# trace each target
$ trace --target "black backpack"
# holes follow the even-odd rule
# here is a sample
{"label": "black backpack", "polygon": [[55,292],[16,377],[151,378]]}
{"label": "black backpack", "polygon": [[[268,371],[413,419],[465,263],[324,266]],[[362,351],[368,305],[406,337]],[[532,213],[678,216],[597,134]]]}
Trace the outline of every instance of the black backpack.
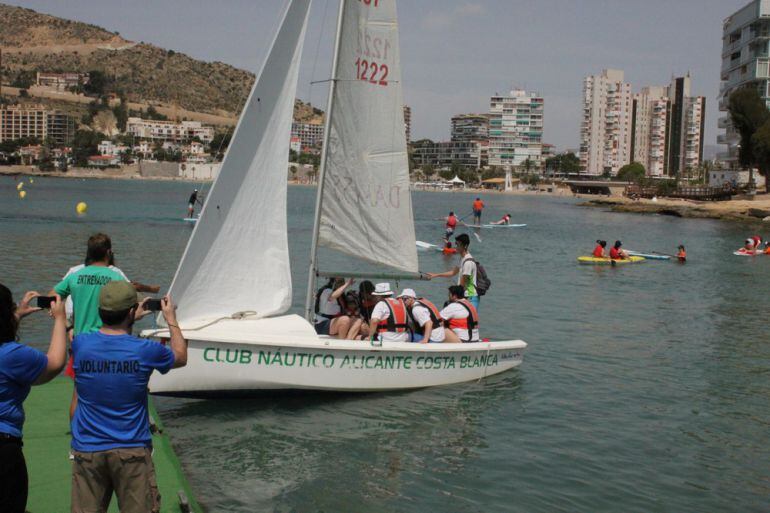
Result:
{"label": "black backpack", "polygon": [[473,261],[476,266],[477,270],[476,277],[476,290],[479,296],[484,296],[487,292],[491,286],[491,281],[488,276],[485,270],[484,266],[474,259],[472,258],[468,260]]}

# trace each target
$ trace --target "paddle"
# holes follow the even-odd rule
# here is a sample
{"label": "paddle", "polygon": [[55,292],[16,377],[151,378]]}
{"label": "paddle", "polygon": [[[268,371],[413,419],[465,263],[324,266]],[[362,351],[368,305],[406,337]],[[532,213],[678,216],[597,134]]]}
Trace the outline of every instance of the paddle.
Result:
{"label": "paddle", "polygon": [[479,243],[483,242],[481,238],[477,232],[473,232],[474,235]]}

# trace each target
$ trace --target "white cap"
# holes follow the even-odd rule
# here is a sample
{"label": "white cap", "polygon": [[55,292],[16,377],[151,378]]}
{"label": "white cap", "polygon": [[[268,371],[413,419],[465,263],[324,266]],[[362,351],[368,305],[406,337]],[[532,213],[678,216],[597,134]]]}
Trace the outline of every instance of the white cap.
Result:
{"label": "white cap", "polygon": [[375,285],[375,290],[371,295],[378,296],[392,296],[393,293],[388,282],[380,283]]}
{"label": "white cap", "polygon": [[405,288],[398,297],[406,297],[416,299],[416,294],[414,290],[409,288]]}

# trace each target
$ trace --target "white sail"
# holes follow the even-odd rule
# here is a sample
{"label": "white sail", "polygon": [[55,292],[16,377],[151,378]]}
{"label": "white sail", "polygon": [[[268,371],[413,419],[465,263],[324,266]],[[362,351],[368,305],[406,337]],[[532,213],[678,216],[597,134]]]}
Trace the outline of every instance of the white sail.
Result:
{"label": "white sail", "polygon": [[188,329],[195,324],[247,311],[261,317],[283,313],[290,307],[292,291],[288,249],[286,208],[288,160],[291,126],[298,76],[298,71],[310,0],[291,0],[284,13],[281,25],[244,108],[219,174],[208,196],[200,218],[192,234],[173,281],[170,291],[178,307],[178,320]]}
{"label": "white sail", "polygon": [[343,0],[344,4],[335,76],[336,82],[330,118],[324,188],[321,202],[320,244],[366,260],[411,272],[417,271],[417,257],[411,201],[403,108],[397,22],[395,0]]}

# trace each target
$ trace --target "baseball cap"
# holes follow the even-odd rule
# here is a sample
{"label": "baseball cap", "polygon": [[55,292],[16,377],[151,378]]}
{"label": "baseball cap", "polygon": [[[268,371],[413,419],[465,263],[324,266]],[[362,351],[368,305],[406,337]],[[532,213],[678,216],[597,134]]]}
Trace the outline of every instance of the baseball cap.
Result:
{"label": "baseball cap", "polygon": [[106,311],[118,312],[127,310],[138,303],[138,297],[135,289],[133,285],[126,281],[120,280],[118,281],[111,281],[102,287],[99,294],[99,308]]}

